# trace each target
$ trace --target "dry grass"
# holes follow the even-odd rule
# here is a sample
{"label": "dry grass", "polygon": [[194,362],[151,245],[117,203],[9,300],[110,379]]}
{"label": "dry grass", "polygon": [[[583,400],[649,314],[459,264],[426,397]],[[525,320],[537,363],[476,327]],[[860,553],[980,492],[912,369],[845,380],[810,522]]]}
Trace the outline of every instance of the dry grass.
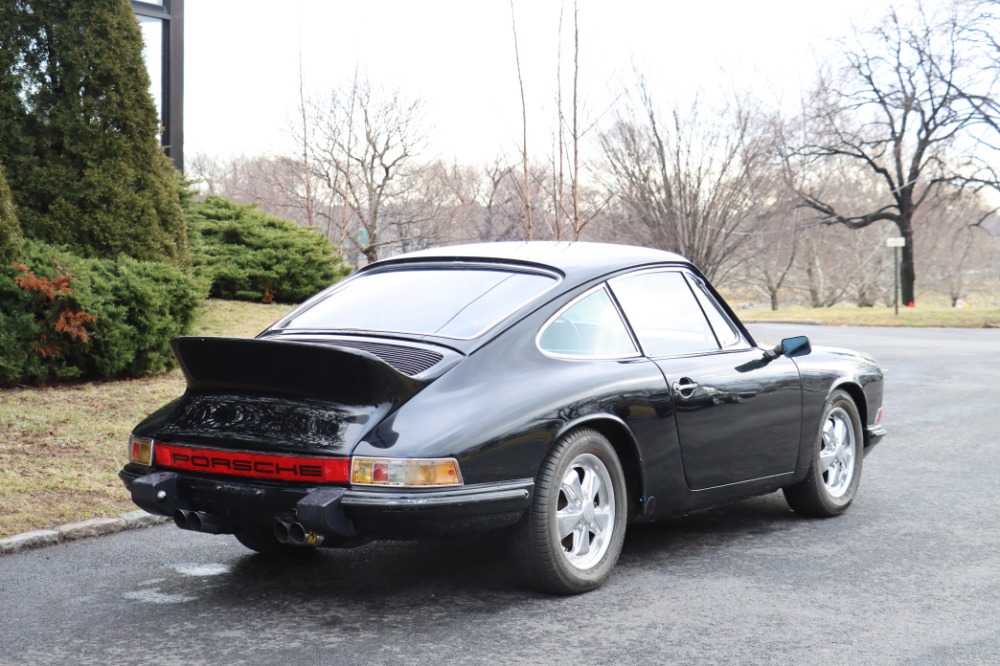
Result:
{"label": "dry grass", "polygon": [[[42,388],[0,390],[0,536],[91,518],[116,515],[135,508],[116,473],[125,462],[125,449],[129,433],[136,423],[157,407],[183,393],[184,379],[177,369],[169,373],[132,380],[75,383]],[[194,334],[251,337],[281,316],[289,307],[210,300],[195,327]]]}
{"label": "dry grass", "polygon": [[775,321],[820,324],[838,326],[886,326],[913,327],[1000,328],[1000,307],[977,307],[955,308],[940,305],[932,306],[924,305],[912,308],[900,307],[897,315],[892,307],[859,308],[851,305],[839,305],[831,308],[810,308],[802,306],[792,306],[775,311],[759,308],[738,311],[739,316],[745,323]]}

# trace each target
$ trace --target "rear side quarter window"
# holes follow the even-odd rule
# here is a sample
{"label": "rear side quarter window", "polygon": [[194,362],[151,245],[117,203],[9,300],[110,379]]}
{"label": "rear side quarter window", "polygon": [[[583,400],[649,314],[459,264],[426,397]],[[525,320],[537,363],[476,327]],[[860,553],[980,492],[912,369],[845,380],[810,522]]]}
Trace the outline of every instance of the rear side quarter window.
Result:
{"label": "rear side quarter window", "polygon": [[578,298],[543,326],[538,336],[538,347],[545,353],[556,356],[582,358],[620,358],[638,355],[638,351],[618,310],[606,289],[602,286]]}

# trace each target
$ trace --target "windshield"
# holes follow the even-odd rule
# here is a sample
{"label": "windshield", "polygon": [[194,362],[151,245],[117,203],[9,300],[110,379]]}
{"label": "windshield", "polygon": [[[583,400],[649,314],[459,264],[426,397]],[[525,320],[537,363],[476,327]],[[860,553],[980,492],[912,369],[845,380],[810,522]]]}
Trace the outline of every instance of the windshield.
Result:
{"label": "windshield", "polygon": [[473,268],[429,268],[389,269],[362,275],[345,283],[327,297],[285,322],[283,329],[321,329],[383,331],[466,339],[477,337],[555,284],[556,279],[549,275],[479,267]]}

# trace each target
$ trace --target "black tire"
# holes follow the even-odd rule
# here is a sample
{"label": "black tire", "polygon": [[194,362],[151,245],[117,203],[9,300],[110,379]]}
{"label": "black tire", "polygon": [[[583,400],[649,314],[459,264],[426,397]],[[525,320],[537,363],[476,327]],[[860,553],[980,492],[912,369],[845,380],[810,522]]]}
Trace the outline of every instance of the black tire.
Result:
{"label": "black tire", "polygon": [[242,528],[233,535],[243,546],[260,554],[271,557],[301,557],[309,555],[315,552],[316,548],[308,546],[298,546],[293,544],[280,542],[275,536],[272,529],[263,526],[249,525]]}
{"label": "black tire", "polygon": [[848,509],[856,496],[861,477],[864,445],[862,427],[856,405],[848,393],[838,390],[832,393],[826,404],[818,435],[813,446],[812,462],[804,480],[783,489],[786,500],[793,510],[802,515],[810,517],[832,517],[840,515]]}
{"label": "black tire", "polygon": [[558,441],[543,462],[537,476],[531,505],[515,529],[512,539],[512,552],[515,562],[529,582],[540,590],[556,594],[578,594],[597,588],[606,580],[620,555],[626,527],[627,515],[626,483],[622,466],[612,446],[600,433],[591,429],[580,429],[570,433]]}

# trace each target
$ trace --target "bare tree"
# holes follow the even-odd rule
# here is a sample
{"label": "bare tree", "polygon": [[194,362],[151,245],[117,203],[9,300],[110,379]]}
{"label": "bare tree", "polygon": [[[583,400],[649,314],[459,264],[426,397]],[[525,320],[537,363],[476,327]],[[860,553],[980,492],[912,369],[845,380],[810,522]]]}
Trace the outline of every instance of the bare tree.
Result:
{"label": "bare tree", "polygon": [[[403,219],[412,209],[406,202],[414,185],[412,177],[415,158],[424,140],[420,102],[405,99],[399,91],[386,91],[374,88],[369,82],[356,77],[352,84],[332,92],[326,104],[312,104],[309,115],[309,131],[305,139],[311,172],[340,204],[342,242],[351,242],[369,263],[378,259],[381,248],[400,239],[399,233],[386,235],[387,225],[416,225],[418,219]],[[391,208],[394,216],[391,221],[382,217]]]}
{"label": "bare tree", "polygon": [[553,234],[556,239],[580,240],[585,228],[606,211],[608,204],[608,197],[592,196],[600,191],[592,188],[591,179],[585,177],[583,169],[593,170],[594,166],[583,158],[584,142],[588,134],[596,130],[601,114],[594,120],[582,101],[579,81],[581,52],[578,3],[574,0],[572,28],[571,92],[568,112],[564,106],[562,42],[563,38],[563,11],[561,7],[558,31],[556,86],[556,128],[552,158],[551,186],[549,192],[552,205],[551,213]]}
{"label": "bare tree", "polygon": [[[1000,3],[995,0],[963,0],[963,5],[972,17],[968,22],[971,26],[965,57],[970,61],[969,68],[976,75],[966,80],[955,81],[955,86],[960,96],[972,106],[976,114],[975,143],[982,150],[968,153],[968,162],[972,168],[958,184],[968,191],[979,193],[990,190],[995,194],[1000,191],[1000,169],[997,165],[997,159],[1000,154],[1000,79]],[[986,216],[974,221],[973,226],[980,226],[998,209],[994,207],[986,211]]]}
{"label": "bare tree", "polygon": [[891,255],[885,247],[885,238],[891,235],[889,224],[873,225],[859,231],[852,231],[842,227],[814,223],[800,231],[798,252],[789,289],[804,296],[806,304],[814,308],[831,307],[844,301],[853,301],[860,307],[871,307],[880,299],[885,299],[890,295],[891,275]]}
{"label": "bare tree", "polygon": [[[220,196],[239,203],[256,204],[270,214],[305,225],[309,225],[310,213],[307,208],[307,198],[304,194],[302,184],[303,167],[300,161],[287,157],[253,157],[241,156],[226,160],[214,159],[202,154],[197,154],[189,161],[188,171],[199,185],[203,194]],[[323,210],[316,210],[315,215],[323,215]]]}
{"label": "bare tree", "polygon": [[[719,281],[741,260],[740,250],[774,212],[776,189],[781,183],[780,164],[774,157],[774,140],[767,123],[761,121],[758,112],[746,99],[736,99],[717,113],[709,113],[697,103],[685,112],[675,108],[663,117],[653,103],[644,82],[639,88],[641,106],[637,112],[631,109],[620,113],[613,127],[600,137],[612,190],[620,202],[626,225],[640,229],[645,243],[681,253],[691,259],[713,280]],[[621,230],[635,238],[635,231]]]}
{"label": "bare tree", "polygon": [[747,261],[743,262],[743,279],[751,289],[766,297],[772,310],[779,310],[780,295],[792,273],[801,245],[800,241],[804,231],[800,218],[793,206],[788,204],[776,209],[774,216],[754,234],[752,234],[743,250],[747,257]]}
{"label": "bare tree", "polygon": [[572,101],[572,124],[570,136],[571,140],[572,168],[571,192],[572,212],[571,222],[573,230],[573,239],[578,240],[584,224],[581,219],[580,202],[580,165],[579,152],[580,144],[579,109],[579,38],[579,14],[578,5],[574,1],[573,27],[574,43]]}
{"label": "bare tree", "polygon": [[953,307],[968,296],[971,290],[982,283],[996,272],[996,249],[1000,244],[979,221],[989,219],[993,209],[981,196],[971,196],[967,189],[953,189],[922,211],[920,215],[934,218],[918,226],[924,232],[918,239],[923,252],[919,257],[926,266],[924,284],[933,291],[946,295]]}
{"label": "bare tree", "polygon": [[821,214],[824,222],[858,230],[880,222],[891,222],[906,240],[901,263],[902,299],[907,303],[915,301],[916,212],[932,198],[941,183],[969,177],[961,162],[951,157],[960,141],[969,134],[979,117],[962,86],[971,85],[982,74],[971,62],[967,51],[977,43],[970,2],[955,0],[935,15],[918,3],[913,19],[906,21],[894,8],[877,28],[859,35],[843,49],[843,66],[836,76],[822,78],[813,115],[816,125],[814,138],[796,152],[806,163],[798,174],[809,174],[809,161],[830,160],[878,184],[882,195],[873,207],[858,207],[855,202],[829,199],[818,193],[816,179],[803,178],[797,185],[805,204]]}
{"label": "bare tree", "polygon": [[561,240],[564,214],[563,196],[564,192],[564,168],[565,164],[564,147],[564,125],[562,91],[562,45],[564,6],[561,2],[557,35],[556,90],[556,124],[555,145],[553,169],[552,206],[554,234],[556,240]]}
{"label": "bare tree", "polygon": [[527,110],[520,56],[518,44],[518,37],[513,0],[510,0],[514,52],[519,88],[522,113],[522,172],[521,195],[524,208],[524,215],[523,226],[528,240],[532,240],[534,233],[532,215],[532,200],[529,173],[529,165],[527,135]]}
{"label": "bare tree", "polygon": [[306,226],[314,226],[315,222],[313,195],[313,176],[311,172],[309,160],[309,121],[305,91],[304,77],[302,63],[301,35],[300,37],[298,58],[299,96],[299,120],[301,124],[301,137],[302,151],[301,155],[302,167],[300,171],[304,190],[303,196],[305,204]]}

